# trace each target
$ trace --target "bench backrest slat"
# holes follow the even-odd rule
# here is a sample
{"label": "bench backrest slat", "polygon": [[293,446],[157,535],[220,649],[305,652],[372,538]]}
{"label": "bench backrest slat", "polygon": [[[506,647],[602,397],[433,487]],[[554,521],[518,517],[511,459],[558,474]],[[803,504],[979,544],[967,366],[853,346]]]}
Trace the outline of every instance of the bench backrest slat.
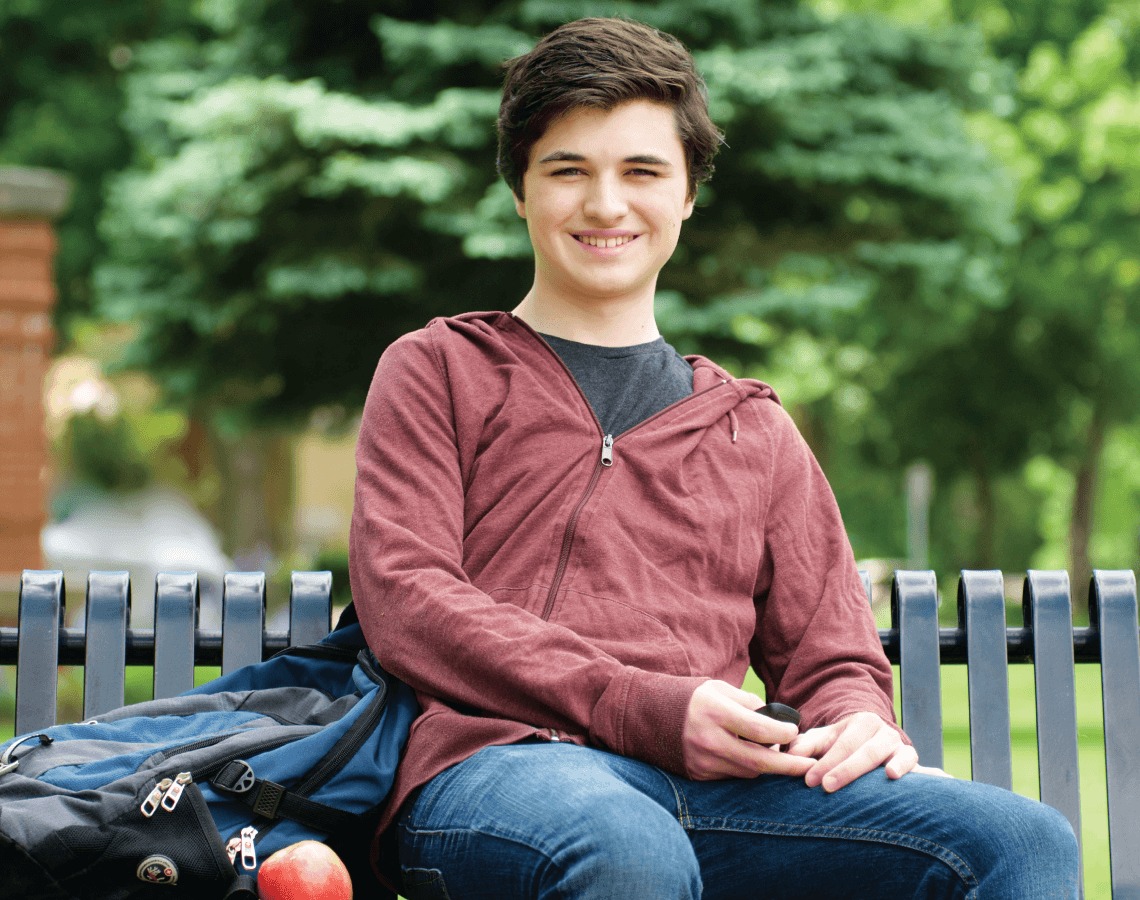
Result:
{"label": "bench backrest slat", "polygon": [[194,682],[194,641],[199,609],[199,584],[196,572],[160,573],[156,576],[155,596],[154,633],[155,646],[154,657],[153,694],[156,699],[172,697],[192,687]]}
{"label": "bench backrest slat", "polygon": [[262,661],[262,635],[264,630],[266,591],[266,579],[263,572],[236,572],[225,574],[223,583],[222,636],[222,673],[226,674],[248,664]]}
{"label": "bench backrest slat", "polygon": [[295,646],[316,643],[329,633],[331,626],[331,607],[330,600],[332,585],[332,572],[293,572],[291,578],[289,636],[289,646]]}
{"label": "bench backrest slat", "polygon": [[959,618],[966,630],[971,767],[973,780],[1012,789],[1012,763],[1004,582],[1000,571],[963,571],[960,577],[958,598]]}
{"label": "bench backrest slat", "polygon": [[1079,845],[1081,840],[1078,757],[1072,617],[1069,581],[1067,571],[1030,571],[1027,575],[1023,597],[1025,620],[1032,624],[1040,795],[1041,800],[1064,814],[1074,829]]}
{"label": "bench backrest slat", "polygon": [[84,718],[91,718],[123,705],[125,688],[126,634],[130,611],[130,577],[127,571],[108,572],[92,571],[88,575],[85,621],[84,695]]}
{"label": "bench backrest slat", "polygon": [[1115,897],[1140,896],[1140,827],[1137,823],[1140,812],[1140,636],[1138,632],[1136,576],[1130,571],[1096,572],[1090,590],[1090,618],[1098,625],[1101,639],[1101,665],[1108,804],[1111,878]]}
{"label": "bench backrest slat", "polygon": [[15,733],[22,734],[48,727],[57,721],[57,664],[59,653],[59,640],[65,608],[64,576],[59,571],[24,571],[21,580],[18,619],[20,639],[17,657]]}
{"label": "bench backrest slat", "polygon": [[922,764],[941,768],[943,761],[940,664],[937,579],[933,571],[897,572],[892,589],[891,610],[893,627],[900,629],[900,685],[902,724],[913,743]]}

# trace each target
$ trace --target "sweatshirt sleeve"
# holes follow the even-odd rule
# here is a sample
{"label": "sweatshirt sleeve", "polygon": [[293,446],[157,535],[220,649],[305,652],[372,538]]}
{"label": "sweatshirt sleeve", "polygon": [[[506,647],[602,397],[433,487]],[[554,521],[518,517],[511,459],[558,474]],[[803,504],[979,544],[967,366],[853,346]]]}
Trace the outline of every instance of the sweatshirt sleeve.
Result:
{"label": "sweatshirt sleeve", "polygon": [[570,630],[507,602],[497,602],[473,584],[463,569],[464,489],[449,382],[428,329],[401,338],[383,353],[366,402],[356,452],[357,472],[349,551],[352,594],[368,642],[384,667],[419,691],[457,708],[589,736],[592,743],[680,772],[683,717],[692,693],[703,679],[653,673],[626,666]]}
{"label": "sweatshirt sleeve", "polygon": [[886,659],[834,495],[812,452],[785,411],[776,406],[772,441],[770,494],[765,526],[765,555],[756,588],[757,626],[750,648],[752,664],[766,686],[769,698],[800,709],[803,729],[829,724],[854,712],[873,711],[895,728],[891,667]]}

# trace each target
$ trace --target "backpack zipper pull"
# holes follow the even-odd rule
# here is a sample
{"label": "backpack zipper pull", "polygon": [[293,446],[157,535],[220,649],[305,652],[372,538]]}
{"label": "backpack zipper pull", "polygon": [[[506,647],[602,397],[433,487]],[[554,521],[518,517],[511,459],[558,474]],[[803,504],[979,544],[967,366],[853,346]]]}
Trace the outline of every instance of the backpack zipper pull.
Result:
{"label": "backpack zipper pull", "polygon": [[254,840],[258,833],[257,829],[251,825],[242,829],[241,834],[241,846],[240,844],[242,865],[247,870],[254,870],[257,866],[257,858]]}
{"label": "backpack zipper pull", "polygon": [[184,791],[185,785],[189,783],[192,779],[191,773],[187,772],[182,772],[175,776],[161,800],[161,807],[168,812],[174,811]]}
{"label": "backpack zipper pull", "polygon": [[613,466],[613,447],[614,439],[611,434],[606,434],[603,439],[601,455],[601,465],[608,467]]}
{"label": "backpack zipper pull", "polygon": [[236,860],[242,846],[242,839],[239,835],[229,839],[226,845],[226,852],[231,863],[231,865],[236,864]]}
{"label": "backpack zipper pull", "polygon": [[151,791],[140,806],[140,810],[144,817],[150,818],[154,815],[164,797],[165,792],[173,783],[173,779],[169,778],[163,778]]}

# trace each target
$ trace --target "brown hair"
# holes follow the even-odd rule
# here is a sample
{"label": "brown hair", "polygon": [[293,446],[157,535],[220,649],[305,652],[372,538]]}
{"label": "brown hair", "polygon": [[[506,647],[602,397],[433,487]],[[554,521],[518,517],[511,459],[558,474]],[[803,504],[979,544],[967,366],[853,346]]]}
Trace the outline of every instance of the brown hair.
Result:
{"label": "brown hair", "polygon": [[684,148],[688,167],[689,198],[693,198],[699,185],[711,178],[714,157],[724,137],[707,114],[707,88],[688,50],[674,37],[642,23],[619,18],[585,18],[561,26],[542,39],[530,52],[508,61],[498,120],[498,170],[517,197],[523,197],[523,182],[531,149],[554,120],[571,109],[585,107],[609,110],[627,101],[644,100],[666,104],[673,108],[678,135]]}

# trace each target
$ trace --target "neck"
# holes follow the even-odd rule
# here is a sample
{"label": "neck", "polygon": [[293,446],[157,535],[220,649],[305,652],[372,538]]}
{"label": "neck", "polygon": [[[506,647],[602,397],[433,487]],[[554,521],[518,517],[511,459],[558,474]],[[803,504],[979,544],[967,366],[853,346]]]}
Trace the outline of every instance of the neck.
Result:
{"label": "neck", "polygon": [[607,305],[603,307],[583,307],[564,303],[546,302],[532,289],[512,312],[537,332],[577,342],[599,346],[622,347],[651,342],[660,336],[653,313],[652,298],[647,302]]}

